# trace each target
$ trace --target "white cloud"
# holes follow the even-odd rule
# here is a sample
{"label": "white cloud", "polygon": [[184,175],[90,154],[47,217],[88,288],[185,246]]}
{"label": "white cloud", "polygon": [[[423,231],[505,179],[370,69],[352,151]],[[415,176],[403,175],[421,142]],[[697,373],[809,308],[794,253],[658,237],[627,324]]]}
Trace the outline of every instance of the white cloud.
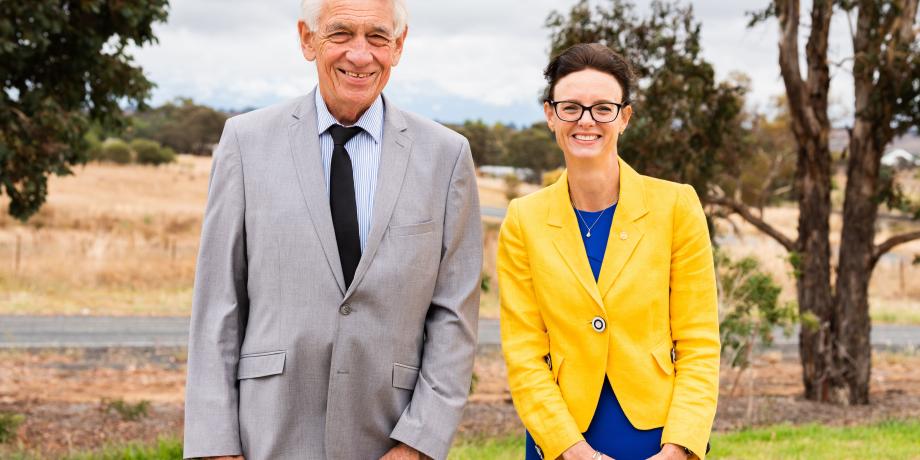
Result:
{"label": "white cloud", "polygon": [[[511,115],[503,119],[526,123],[541,116],[536,100],[544,84],[541,72],[547,61],[548,31],[542,26],[551,10],[567,10],[576,0],[479,0],[455,1],[409,0],[410,15],[409,36],[402,62],[394,71],[389,90],[404,99],[398,102],[431,117],[450,117],[450,106],[465,117],[479,109],[489,121],[505,110]],[[316,68],[301,57],[296,30],[300,1],[202,0],[173,0],[168,24],[156,27],[159,45],[135,51],[135,56],[157,87],[154,104],[183,95],[224,109],[263,106],[305,93],[316,84]],[[785,92],[777,64],[778,27],[774,21],[748,29],[746,12],[764,7],[761,0],[726,2],[719,0],[692,1],[697,19],[702,22],[704,56],[714,64],[719,78],[725,79],[731,71],[741,71],[752,77],[752,104],[764,108],[772,97]],[[851,51],[845,19],[841,16],[834,22],[831,59],[838,60]],[[841,101],[852,101],[852,81],[844,70],[835,69],[831,97]]]}

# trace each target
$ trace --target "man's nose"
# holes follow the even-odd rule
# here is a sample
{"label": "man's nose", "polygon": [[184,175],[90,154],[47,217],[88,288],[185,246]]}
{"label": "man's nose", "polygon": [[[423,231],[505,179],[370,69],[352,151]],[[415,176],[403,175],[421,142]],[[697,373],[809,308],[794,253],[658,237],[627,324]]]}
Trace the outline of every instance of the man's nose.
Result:
{"label": "man's nose", "polygon": [[359,68],[370,64],[373,60],[373,56],[370,49],[370,45],[364,36],[360,36],[351,41],[351,45],[346,55],[346,59],[353,65]]}

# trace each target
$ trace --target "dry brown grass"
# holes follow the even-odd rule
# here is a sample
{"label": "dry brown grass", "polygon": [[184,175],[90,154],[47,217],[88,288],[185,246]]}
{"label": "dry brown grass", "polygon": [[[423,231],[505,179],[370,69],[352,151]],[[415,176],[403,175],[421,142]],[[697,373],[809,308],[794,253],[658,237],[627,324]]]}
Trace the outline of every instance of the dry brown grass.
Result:
{"label": "dry brown grass", "polygon": [[[870,314],[874,320],[887,323],[920,324],[920,272],[920,266],[912,265],[913,257],[920,252],[920,240],[899,246],[881,259],[873,272],[869,290],[870,300]],[[729,222],[718,222],[717,230],[723,243],[722,248],[734,257],[754,256],[760,261],[763,268],[774,277],[783,288],[783,299],[794,300],[795,296],[794,280],[786,251],[777,243],[734,215]],[[765,209],[764,219],[774,226],[784,230],[786,235],[795,238],[799,211],[793,207],[778,207]],[[882,221],[875,241],[881,241],[894,234],[918,228],[915,223]],[[831,221],[832,258],[836,259],[842,222],[839,214],[833,214]]]}
{"label": "dry brown grass", "polygon": [[48,202],[26,225],[13,220],[4,213],[0,219],[0,313],[11,314],[188,314],[191,302],[191,292],[202,214],[206,198],[210,159],[182,155],[176,164],[158,167],[91,164],[77,169],[74,176],[51,178]]}
{"label": "dry brown grass", "polygon": [[[133,165],[125,166],[93,163],[76,169],[74,176],[50,178],[48,203],[25,225],[9,217],[4,210],[0,215],[0,314],[42,314],[185,315],[190,312],[195,263],[211,162],[209,158],[180,155],[177,164],[158,167]],[[484,243],[487,249],[484,271],[492,280],[492,311],[497,317],[497,297],[495,293],[495,241],[500,220],[487,218],[484,227]],[[503,180],[483,178],[481,192],[483,206],[504,207],[506,203]],[[523,185],[520,192],[530,192],[535,187]]]}
{"label": "dry brown grass", "polygon": [[[180,154],[177,164],[159,167],[92,164],[77,169],[74,176],[51,178],[48,202],[25,226],[0,211],[0,314],[111,314],[186,315],[190,311],[195,262],[211,159]],[[870,290],[873,317],[880,321],[920,324],[920,267],[909,265],[913,254],[920,253],[920,241],[899,247],[893,256],[883,258],[874,274]],[[718,231],[728,239],[724,247],[734,256],[755,255],[783,286],[785,299],[794,299],[794,285],[783,248],[736,218],[734,227],[722,222]],[[485,218],[483,226],[484,261],[483,274],[489,278],[490,291],[482,295],[481,316],[498,317],[497,279],[495,269],[499,219]],[[503,207],[507,205],[504,180],[480,177],[480,196],[483,207]],[[796,208],[767,208],[765,218],[794,237],[797,215]],[[907,228],[904,223],[890,227],[883,225],[878,239]],[[536,186],[521,184],[520,195],[536,190]],[[831,224],[835,235],[839,234],[839,216]]]}

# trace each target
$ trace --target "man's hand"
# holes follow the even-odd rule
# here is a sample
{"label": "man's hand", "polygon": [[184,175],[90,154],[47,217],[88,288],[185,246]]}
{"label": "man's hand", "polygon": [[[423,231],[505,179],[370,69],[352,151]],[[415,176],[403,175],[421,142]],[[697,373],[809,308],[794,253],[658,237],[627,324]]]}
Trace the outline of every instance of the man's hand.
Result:
{"label": "man's hand", "polygon": [[689,457],[683,448],[674,444],[667,443],[662,446],[661,451],[647,460],[687,460]]}
{"label": "man's hand", "polygon": [[430,458],[406,444],[400,443],[394,447],[380,458],[380,460],[424,460]]}

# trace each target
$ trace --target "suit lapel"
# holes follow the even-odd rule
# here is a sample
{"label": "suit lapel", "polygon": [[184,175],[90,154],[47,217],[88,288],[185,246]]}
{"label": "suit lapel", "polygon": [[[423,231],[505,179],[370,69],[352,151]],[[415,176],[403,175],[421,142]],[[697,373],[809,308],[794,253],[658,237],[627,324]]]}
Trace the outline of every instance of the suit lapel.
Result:
{"label": "suit lapel", "polygon": [[345,286],[331,216],[328,197],[326,193],[317,126],[317,117],[315,107],[315,90],[302,100],[293,114],[294,121],[287,127],[292,157],[302,194],[307,206],[315,231],[323,249],[327,261],[341,292],[345,295]]}
{"label": "suit lapel", "polygon": [[597,284],[601,297],[605,297],[622,271],[644,235],[644,226],[640,218],[647,214],[646,198],[644,187],[641,176],[623,161],[619,159],[620,179],[620,197],[611,227],[610,234]]}
{"label": "suit lapel", "polygon": [[601,296],[593,276],[576,219],[569,196],[566,171],[553,186],[547,222],[551,226],[557,228],[553,241],[558,252],[580,283],[602,311],[605,310]]}
{"label": "suit lapel", "polygon": [[407,126],[402,112],[391,103],[388,98],[384,97],[384,121],[383,138],[377,183],[374,196],[374,203],[371,227],[366,241],[365,248],[356,271],[354,279],[345,296],[347,299],[362,280],[374,258],[395,208],[398,197],[403,185],[412,144],[412,139],[406,134]]}

